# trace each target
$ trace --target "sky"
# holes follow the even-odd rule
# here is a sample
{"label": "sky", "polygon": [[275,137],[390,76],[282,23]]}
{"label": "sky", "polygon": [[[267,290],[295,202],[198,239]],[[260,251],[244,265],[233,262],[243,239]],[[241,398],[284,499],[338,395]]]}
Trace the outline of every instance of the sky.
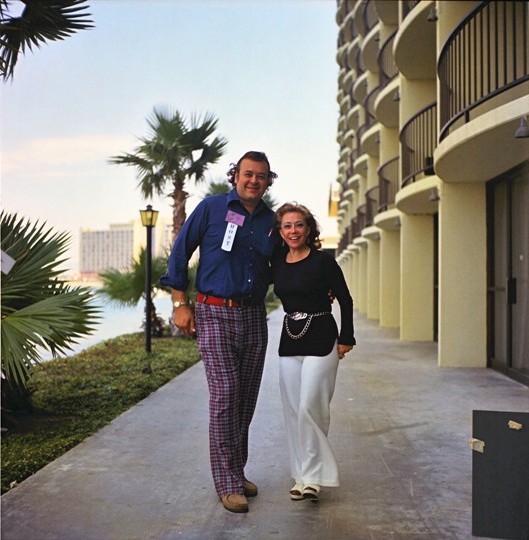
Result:
{"label": "sky", "polygon": [[80,228],[107,229],[110,224],[139,219],[139,210],[150,204],[170,220],[171,209],[168,197],[144,200],[138,188],[135,168],[108,163],[111,156],[134,151],[141,138],[150,134],[147,122],[155,107],[179,112],[186,118],[212,113],[218,120],[217,133],[229,140],[224,156],[206,173],[206,184],[186,186],[192,195],[187,204],[188,214],[202,197],[208,180],[223,180],[230,165],[248,150],[264,151],[278,177],[269,192],[277,202],[297,201],[308,206],[324,226],[326,219],[330,185],[336,181],[339,148],[336,140],[338,116],[336,47],[338,28],[335,21],[336,4],[335,0],[92,0],[88,5],[95,28],[77,33],[63,41],[51,42],[19,57],[12,80],[0,83],[1,206],[4,211],[42,223],[59,232],[67,231],[71,238],[68,269],[77,272]]}

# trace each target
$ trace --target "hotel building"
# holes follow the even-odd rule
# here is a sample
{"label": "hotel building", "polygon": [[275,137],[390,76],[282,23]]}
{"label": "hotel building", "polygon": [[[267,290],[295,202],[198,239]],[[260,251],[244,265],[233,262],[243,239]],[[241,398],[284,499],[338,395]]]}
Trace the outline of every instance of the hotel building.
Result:
{"label": "hotel building", "polygon": [[337,61],[340,66],[338,100],[340,113],[337,138],[340,146],[337,259],[351,287],[356,309],[384,327],[398,328],[402,341],[437,341],[439,367],[493,368],[529,385],[529,126],[529,3],[525,1],[431,1],[339,0],[336,19],[339,26]]}

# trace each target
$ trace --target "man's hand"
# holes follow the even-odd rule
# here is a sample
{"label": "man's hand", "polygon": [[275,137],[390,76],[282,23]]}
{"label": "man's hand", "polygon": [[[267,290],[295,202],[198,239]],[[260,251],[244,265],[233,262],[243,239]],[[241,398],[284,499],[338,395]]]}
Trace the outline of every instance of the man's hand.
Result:
{"label": "man's hand", "polygon": [[173,309],[173,322],[180,332],[187,336],[192,337],[196,331],[193,311],[192,310],[188,303],[186,292],[187,291],[171,289],[171,294],[173,302],[175,305]]}
{"label": "man's hand", "polygon": [[178,307],[173,309],[173,320],[175,325],[178,329],[182,333],[187,336],[192,337],[196,331],[194,318],[193,313],[189,305],[182,305]]}

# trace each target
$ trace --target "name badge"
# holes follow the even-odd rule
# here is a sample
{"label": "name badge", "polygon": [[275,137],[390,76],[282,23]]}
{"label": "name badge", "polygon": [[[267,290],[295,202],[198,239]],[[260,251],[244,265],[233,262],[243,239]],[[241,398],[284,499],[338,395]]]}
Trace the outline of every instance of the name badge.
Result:
{"label": "name badge", "polygon": [[233,211],[229,210],[227,213],[225,220],[226,221],[230,223],[234,224],[238,226],[243,226],[245,220],[245,216],[237,213]]}
{"label": "name badge", "polygon": [[227,213],[225,220],[228,222],[225,233],[221,249],[227,251],[231,251],[237,230],[238,226],[243,226],[246,217],[230,210]]}
{"label": "name badge", "polygon": [[235,236],[238,226],[232,223],[228,223],[225,233],[221,249],[229,252],[232,248]]}

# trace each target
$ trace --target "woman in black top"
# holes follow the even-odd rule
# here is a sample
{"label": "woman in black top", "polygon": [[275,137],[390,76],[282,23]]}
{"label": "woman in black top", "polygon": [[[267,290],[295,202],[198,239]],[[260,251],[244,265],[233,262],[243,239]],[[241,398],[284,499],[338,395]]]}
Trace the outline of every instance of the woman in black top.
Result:
{"label": "woman in black top", "polygon": [[[286,313],[279,346],[279,363],[280,385],[288,442],[291,473],[295,482],[290,492],[291,499],[296,500],[307,498],[317,503],[321,486],[339,486],[337,462],[327,438],[330,421],[330,404],[334,390],[339,360],[355,346],[352,299],[341,269],[330,254],[320,251],[319,229],[314,217],[308,209],[301,205],[288,203],[281,206],[275,213],[276,225],[285,244],[284,248],[274,261],[274,291],[281,300]],[[341,328],[340,333],[331,311],[330,290],[339,303],[341,314]]]}

